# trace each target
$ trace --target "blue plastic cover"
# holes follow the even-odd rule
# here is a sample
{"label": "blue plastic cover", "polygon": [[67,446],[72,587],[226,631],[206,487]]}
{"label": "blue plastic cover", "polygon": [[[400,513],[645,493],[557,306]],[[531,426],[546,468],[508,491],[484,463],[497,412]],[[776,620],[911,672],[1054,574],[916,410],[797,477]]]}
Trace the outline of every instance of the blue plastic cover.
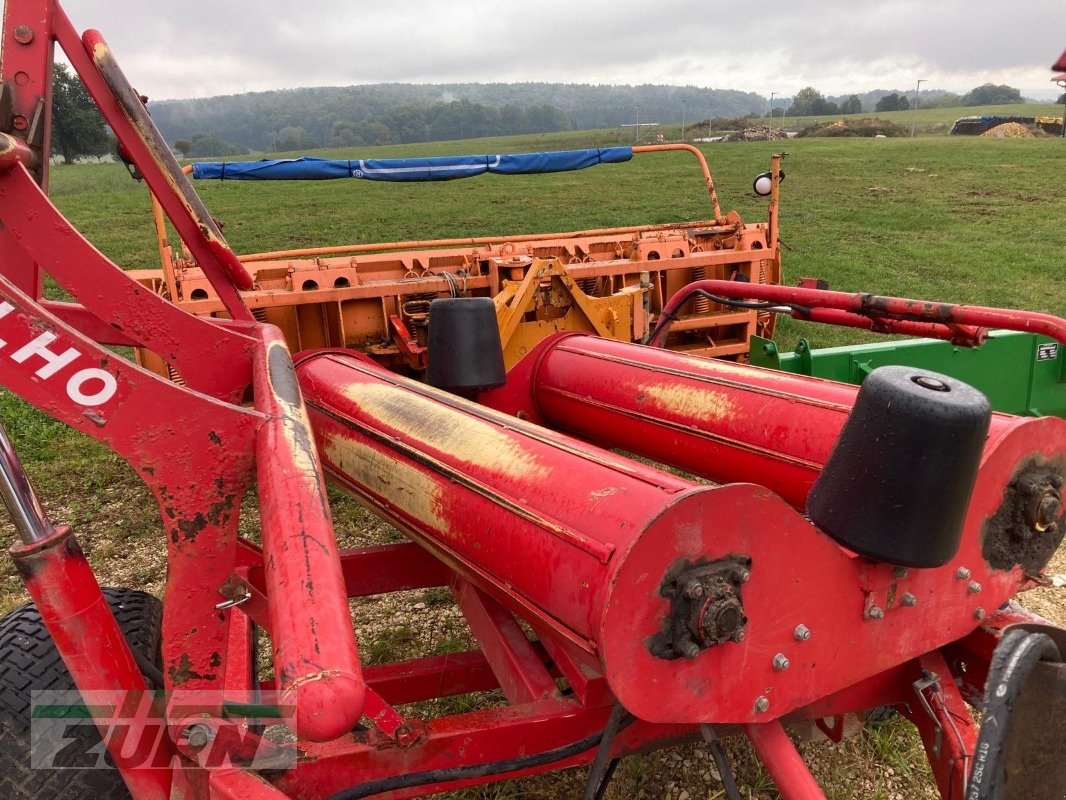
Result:
{"label": "blue plastic cover", "polygon": [[397,159],[333,160],[309,157],[252,161],[218,162],[197,162],[193,164],[193,177],[199,179],[244,180],[322,180],[348,178],[384,181],[409,181],[416,182],[450,180],[489,173],[506,174],[533,174],[578,170],[604,163],[620,163],[632,159],[632,147],[614,147],[580,150],[533,153]]}

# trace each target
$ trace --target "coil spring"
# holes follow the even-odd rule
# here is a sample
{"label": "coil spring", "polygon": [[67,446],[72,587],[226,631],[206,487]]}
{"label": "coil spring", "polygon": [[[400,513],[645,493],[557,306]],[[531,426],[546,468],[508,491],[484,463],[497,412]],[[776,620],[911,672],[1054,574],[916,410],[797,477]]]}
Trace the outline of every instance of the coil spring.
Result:
{"label": "coil spring", "polygon": [[[706,298],[698,295],[693,304],[694,312],[698,314],[707,314],[710,310],[710,301]],[[706,275],[706,267],[696,267],[692,269],[692,278],[693,282],[705,279]]]}

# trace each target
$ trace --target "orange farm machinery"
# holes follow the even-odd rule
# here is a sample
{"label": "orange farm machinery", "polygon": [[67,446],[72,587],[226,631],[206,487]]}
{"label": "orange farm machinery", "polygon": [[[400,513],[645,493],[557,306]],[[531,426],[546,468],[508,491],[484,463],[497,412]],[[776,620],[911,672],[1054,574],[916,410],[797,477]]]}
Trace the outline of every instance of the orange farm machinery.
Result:
{"label": "orange farm machinery", "polygon": [[[706,358],[708,321],[729,309],[749,329],[776,314],[974,343],[991,327],[1037,331],[1066,343],[1066,322],[1044,315],[776,286],[776,218],[752,229],[719,214],[697,226],[457,243],[412,243],[332,254],[271,254],[244,260],[233,254],[97,31],[77,34],[60,6],[46,0],[8,0],[5,13],[0,165],[0,381],[6,389],[125,457],[158,501],[168,562],[158,663],[132,640],[68,528],[46,519],[10,447],[0,448],[3,493],[22,541],[10,550],[39,615],[116,767],[110,771],[27,769],[5,748],[4,775],[22,796],[89,796],[269,800],[416,796],[590,763],[586,799],[602,797],[618,757],[703,736],[718,763],[726,797],[740,797],[718,737],[745,734],[785,798],[824,798],[785,727],[808,720],[838,738],[846,716],[893,705],[918,727],[941,795],[947,800],[1060,796],[1065,633],[1010,602],[1019,591],[1049,580],[1042,571],[1063,538],[1066,420],[994,414],[983,395],[951,377],[904,367],[875,371],[861,388]],[[159,279],[125,274],[80,236],[46,197],[53,44],[60,45],[183,243]],[[479,646],[472,650],[381,664],[361,662],[349,600],[430,586],[450,588]],[[337,546],[326,491],[328,479],[410,536],[406,543],[348,549]],[[501,707],[420,717],[409,704],[492,689],[507,698]],[[262,525],[255,540],[237,535],[242,498],[256,492]],[[573,325],[528,296],[564,293],[586,320]],[[507,303],[536,328],[508,353]],[[620,329],[600,330],[610,316],[593,302],[622,296]],[[425,340],[411,331],[415,301],[431,301]],[[271,678],[257,669],[257,631],[270,637]],[[70,303],[43,299],[45,273],[70,294]],[[137,347],[141,364],[124,359],[112,346]],[[49,706],[37,698],[33,721],[47,720]],[[7,710],[0,737],[18,728]],[[984,711],[979,732],[967,703]]]}

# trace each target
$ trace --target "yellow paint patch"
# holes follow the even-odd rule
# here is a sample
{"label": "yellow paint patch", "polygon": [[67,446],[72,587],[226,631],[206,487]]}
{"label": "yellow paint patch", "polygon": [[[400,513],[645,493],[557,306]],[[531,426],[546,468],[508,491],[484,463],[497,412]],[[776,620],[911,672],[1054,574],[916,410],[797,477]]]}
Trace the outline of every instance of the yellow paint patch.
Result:
{"label": "yellow paint patch", "polygon": [[409,441],[422,443],[455,459],[505,477],[544,480],[552,474],[552,466],[543,463],[535,452],[523,446],[519,436],[489,422],[436,402],[418,393],[394,385],[368,382],[351,384],[343,389],[344,395],[371,417],[400,432]]}
{"label": "yellow paint patch", "polygon": [[753,367],[749,365],[714,359],[691,358],[686,361],[686,367],[696,371],[709,374],[713,376],[735,379],[750,379],[754,377],[764,381],[794,385],[796,376],[765,368]]}
{"label": "yellow paint patch", "polygon": [[735,413],[735,408],[730,398],[721,392],[671,383],[648,384],[640,390],[638,397],[643,396],[645,402],[650,401],[658,410],[688,418],[709,422],[717,422],[733,417]]}
{"label": "yellow paint patch", "polygon": [[442,517],[442,490],[433,480],[412,466],[377,450],[362,442],[327,434],[323,438],[322,451],[326,461],[368,492],[411,518],[421,520],[438,532],[445,533],[450,529]]}

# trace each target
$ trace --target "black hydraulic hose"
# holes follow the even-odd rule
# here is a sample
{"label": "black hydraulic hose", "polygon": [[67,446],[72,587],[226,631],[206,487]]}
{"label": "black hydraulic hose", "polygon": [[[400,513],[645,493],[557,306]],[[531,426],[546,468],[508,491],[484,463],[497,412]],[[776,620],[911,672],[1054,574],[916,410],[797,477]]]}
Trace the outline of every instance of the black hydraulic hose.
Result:
{"label": "black hydraulic hose", "polygon": [[603,776],[602,782],[600,787],[593,800],[602,800],[609,785],[615,771],[621,760],[620,757],[614,757],[610,762]]}
{"label": "black hydraulic hose", "polygon": [[701,732],[719,772],[724,791],[728,800],[743,800],[727,757],[721,742],[713,728],[710,724],[702,724]]}
{"label": "black hydraulic hose", "polygon": [[1008,631],[995,649],[986,682],[982,721],[965,800],[1001,800],[1003,793],[1003,758],[1011,713],[1034,666],[1041,661],[1059,661],[1060,650],[1049,636],[1019,628]]}
{"label": "black hydraulic hose", "polygon": [[[504,774],[537,767],[570,758],[599,745],[607,730],[593,734],[570,744],[537,754],[482,764],[461,766],[393,776],[368,782],[331,795],[327,800],[358,800],[386,792],[433,784],[446,783]],[[628,716],[618,724],[618,733],[635,721],[635,717]]]}
{"label": "black hydraulic hose", "polygon": [[702,289],[696,289],[686,293],[684,289],[672,297],[668,305],[660,314],[656,326],[649,337],[648,344],[653,347],[665,347],[665,335],[675,320],[678,312],[683,305],[694,297],[701,297],[728,307],[750,310],[765,311],[780,313],[786,310],[790,313],[799,314],[809,313],[809,308],[793,303],[737,299],[716,295]]}
{"label": "black hydraulic hose", "polygon": [[611,753],[616,736],[627,715],[621,703],[616,703],[613,708],[599,745],[596,755],[591,766],[583,800],[596,800],[601,797],[613,772],[612,766],[616,763],[611,758]]}

